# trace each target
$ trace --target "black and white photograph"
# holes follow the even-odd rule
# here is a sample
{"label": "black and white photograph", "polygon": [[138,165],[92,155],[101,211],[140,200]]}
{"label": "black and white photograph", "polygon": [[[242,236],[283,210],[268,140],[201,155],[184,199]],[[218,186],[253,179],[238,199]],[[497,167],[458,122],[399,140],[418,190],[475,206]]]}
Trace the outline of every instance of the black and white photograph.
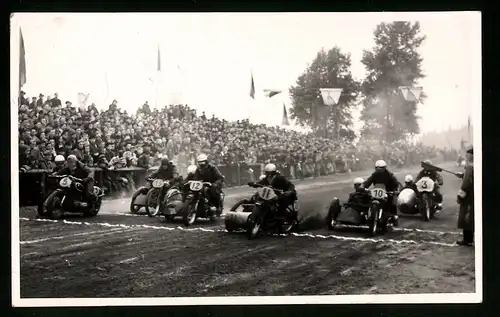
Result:
{"label": "black and white photograph", "polygon": [[482,301],[482,274],[481,12],[247,13],[12,13],[10,23],[12,243],[12,305],[18,307],[51,306],[220,305],[382,303],[478,303]]}

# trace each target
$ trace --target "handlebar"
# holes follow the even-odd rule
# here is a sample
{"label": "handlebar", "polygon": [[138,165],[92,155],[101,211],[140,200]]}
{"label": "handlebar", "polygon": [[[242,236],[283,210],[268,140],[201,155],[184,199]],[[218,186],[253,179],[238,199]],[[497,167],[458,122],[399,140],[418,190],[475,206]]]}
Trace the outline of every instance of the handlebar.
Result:
{"label": "handlebar", "polygon": [[74,181],[83,182],[83,179],[78,178],[70,175],[48,175],[49,178],[63,178],[67,177]]}
{"label": "handlebar", "polygon": [[[213,184],[209,182],[203,182],[199,181],[205,186],[206,186],[210,187],[214,185]],[[187,185],[191,183],[192,182],[199,182],[197,181],[191,180],[187,182],[183,185]]]}
{"label": "handlebar", "polygon": [[281,194],[285,191],[278,189],[271,187],[273,186],[268,186],[255,183],[250,182],[247,184],[251,187],[256,188],[268,187]]}

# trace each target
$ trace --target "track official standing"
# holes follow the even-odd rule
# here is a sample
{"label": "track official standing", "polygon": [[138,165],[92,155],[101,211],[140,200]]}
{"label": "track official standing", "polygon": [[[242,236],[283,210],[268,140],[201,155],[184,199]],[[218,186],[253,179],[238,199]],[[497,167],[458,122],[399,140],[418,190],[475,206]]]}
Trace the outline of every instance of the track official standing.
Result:
{"label": "track official standing", "polygon": [[460,206],[458,222],[458,228],[463,229],[463,240],[457,242],[458,245],[473,246],[474,236],[474,186],[473,153],[473,149],[471,146],[467,151],[467,163],[463,177],[462,175],[463,181],[457,196],[457,201]]}

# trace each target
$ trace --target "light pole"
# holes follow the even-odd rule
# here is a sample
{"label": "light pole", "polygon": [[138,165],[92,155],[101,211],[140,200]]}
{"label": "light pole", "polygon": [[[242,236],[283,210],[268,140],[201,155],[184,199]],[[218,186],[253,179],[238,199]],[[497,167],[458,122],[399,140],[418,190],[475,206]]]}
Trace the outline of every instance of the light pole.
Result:
{"label": "light pole", "polygon": [[[420,97],[422,93],[423,87],[419,86],[399,86],[398,89],[401,93],[405,101],[409,102],[413,102],[420,103],[421,105]],[[413,138],[412,143],[414,140]]]}
{"label": "light pole", "polygon": [[[320,88],[321,95],[325,106],[329,107],[338,104],[339,99],[341,94],[343,90],[343,88]],[[337,139],[339,135],[339,130],[340,122],[338,116],[335,117],[336,126],[335,124],[336,134],[335,133]],[[327,133],[327,127],[328,117],[326,114],[325,119],[325,137]]]}

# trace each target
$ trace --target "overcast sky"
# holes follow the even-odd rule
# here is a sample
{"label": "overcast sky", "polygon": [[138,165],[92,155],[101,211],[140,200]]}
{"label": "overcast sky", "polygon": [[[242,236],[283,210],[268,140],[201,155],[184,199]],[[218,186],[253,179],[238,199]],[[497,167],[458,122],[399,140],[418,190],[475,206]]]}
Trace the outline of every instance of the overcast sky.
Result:
{"label": "overcast sky", "polygon": [[[31,96],[41,92],[48,95],[58,91],[61,99],[76,102],[78,92],[91,93],[91,100],[105,108],[115,97],[123,108],[133,111],[147,100],[154,107],[156,92],[154,81],[159,83],[159,104],[181,102],[228,119],[234,119],[251,116],[252,120],[273,124],[281,123],[282,102],[289,104],[288,93],[266,100],[262,95],[262,88],[287,89],[322,47],[329,49],[335,45],[352,54],[352,70],[355,77],[362,80],[365,71],[360,61],[363,49],[369,49],[374,45],[373,31],[378,23],[399,20],[420,21],[422,32],[427,38],[420,50],[426,77],[420,83],[429,97],[419,109],[422,131],[439,130],[466,124],[467,118],[481,102],[481,72],[480,13],[359,13],[207,14],[17,14],[12,20],[13,31],[22,28],[26,51],[27,83],[23,89]],[[18,40],[14,35],[11,44],[13,82],[17,82]],[[253,72],[257,93],[256,100],[249,98],[250,73]],[[156,71],[157,49],[160,45],[162,73],[159,77]]]}

